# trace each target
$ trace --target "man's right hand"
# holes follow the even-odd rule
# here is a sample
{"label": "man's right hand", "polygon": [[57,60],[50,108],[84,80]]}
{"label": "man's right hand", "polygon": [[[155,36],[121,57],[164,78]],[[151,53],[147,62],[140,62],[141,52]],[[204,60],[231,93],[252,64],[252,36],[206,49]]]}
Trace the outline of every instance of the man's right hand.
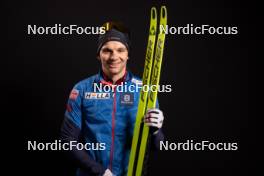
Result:
{"label": "man's right hand", "polygon": [[110,170],[108,169],[106,169],[105,174],[104,172],[103,176],[114,176]]}

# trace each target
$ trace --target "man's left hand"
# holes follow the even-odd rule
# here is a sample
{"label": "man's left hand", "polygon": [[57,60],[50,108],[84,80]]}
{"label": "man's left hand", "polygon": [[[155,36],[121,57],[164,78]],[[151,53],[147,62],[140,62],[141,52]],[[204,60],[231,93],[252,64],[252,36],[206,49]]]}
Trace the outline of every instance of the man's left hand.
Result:
{"label": "man's left hand", "polygon": [[156,108],[152,109],[149,109],[144,117],[144,122],[145,124],[153,129],[153,134],[156,134],[161,127],[162,127],[164,118],[163,113],[162,111]]}

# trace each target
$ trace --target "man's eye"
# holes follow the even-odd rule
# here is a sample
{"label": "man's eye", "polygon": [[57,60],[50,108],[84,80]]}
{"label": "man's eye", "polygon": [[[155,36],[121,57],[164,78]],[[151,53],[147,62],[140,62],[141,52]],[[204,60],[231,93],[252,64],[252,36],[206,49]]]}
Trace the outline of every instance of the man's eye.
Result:
{"label": "man's eye", "polygon": [[106,48],[102,50],[105,54],[106,53],[111,52],[111,50]]}
{"label": "man's eye", "polygon": [[123,48],[121,48],[117,50],[119,51],[117,52],[123,52],[127,51]]}

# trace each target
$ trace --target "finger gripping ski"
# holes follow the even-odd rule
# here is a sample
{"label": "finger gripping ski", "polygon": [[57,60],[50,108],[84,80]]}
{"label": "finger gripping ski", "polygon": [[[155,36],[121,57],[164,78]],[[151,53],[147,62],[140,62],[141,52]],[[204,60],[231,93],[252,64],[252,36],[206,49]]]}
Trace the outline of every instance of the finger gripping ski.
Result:
{"label": "finger gripping ski", "polygon": [[[145,62],[142,81],[143,85],[141,86],[147,85],[148,87],[152,86],[149,92],[145,92],[143,88],[141,89],[137,115],[135,124],[131,150],[130,155],[128,169],[128,176],[141,176],[142,172],[145,155],[149,131],[149,127],[142,122],[142,118],[143,118],[147,110],[151,108],[155,108],[156,104],[157,96],[157,88],[159,83],[163,53],[165,41],[165,31],[159,31],[156,45],[155,46],[157,31],[157,11],[155,7],[151,7],[151,15],[149,32],[147,48],[146,53]],[[167,22],[167,11],[165,6],[162,6],[160,12],[160,18],[159,25],[165,29]],[[154,54],[154,47],[155,49],[155,57]]]}

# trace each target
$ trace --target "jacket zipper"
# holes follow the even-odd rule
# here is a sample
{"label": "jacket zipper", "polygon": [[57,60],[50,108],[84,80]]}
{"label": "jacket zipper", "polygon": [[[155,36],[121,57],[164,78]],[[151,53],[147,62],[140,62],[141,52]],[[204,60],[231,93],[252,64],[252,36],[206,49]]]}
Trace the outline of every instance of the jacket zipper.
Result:
{"label": "jacket zipper", "polygon": [[115,126],[115,122],[116,106],[116,90],[114,87],[114,96],[113,105],[112,120],[112,134],[111,138],[112,137],[111,141],[110,156],[110,161],[109,168],[112,172],[113,157],[115,156],[113,156],[114,150],[114,136]]}

